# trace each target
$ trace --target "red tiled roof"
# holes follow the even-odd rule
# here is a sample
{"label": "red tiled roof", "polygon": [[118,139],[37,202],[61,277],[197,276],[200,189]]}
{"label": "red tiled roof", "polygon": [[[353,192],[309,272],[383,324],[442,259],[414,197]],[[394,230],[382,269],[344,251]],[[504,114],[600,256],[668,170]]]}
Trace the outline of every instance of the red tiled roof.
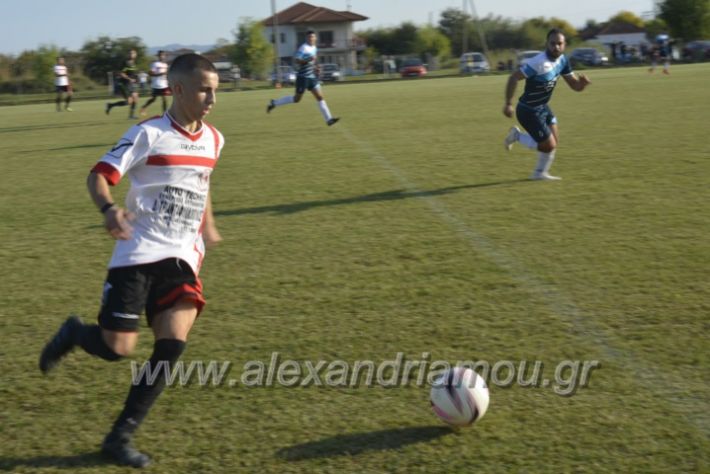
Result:
{"label": "red tiled roof", "polygon": [[317,7],[304,2],[300,2],[269,17],[261,22],[266,26],[273,26],[275,17],[279,25],[292,24],[329,23],[363,21],[369,18],[349,11],[337,11],[322,7]]}

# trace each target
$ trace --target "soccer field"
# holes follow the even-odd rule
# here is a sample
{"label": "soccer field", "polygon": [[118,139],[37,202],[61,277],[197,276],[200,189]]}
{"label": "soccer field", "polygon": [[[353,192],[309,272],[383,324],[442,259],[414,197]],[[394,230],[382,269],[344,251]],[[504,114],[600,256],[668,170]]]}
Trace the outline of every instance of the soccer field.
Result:
{"label": "soccer field", "polygon": [[[550,104],[560,123],[561,142],[552,172],[564,178],[558,182],[528,182],[537,155],[519,145],[505,153],[501,142],[513,122],[501,115],[506,76],[472,77],[329,86],[323,89],[338,125],[326,128],[313,98],[265,114],[266,102],[290,90],[222,93],[210,121],[225,134],[226,145],[211,182],[215,216],[225,242],[208,253],[201,275],[208,303],[192,333],[183,361],[229,363],[223,382],[178,384],[165,390],[138,433],[136,444],[154,458],[148,473],[321,472],[595,472],[708,472],[710,468],[710,316],[710,144],[710,65],[673,66],[671,76],[648,74],[644,68],[588,71],[593,84],[583,93],[574,93],[561,80]],[[112,365],[75,350],[50,376],[41,376],[36,361],[43,345],[70,312],[94,322],[113,243],[102,228],[102,218],[90,202],[84,182],[89,169],[129,126],[126,107],[105,115],[102,102],[76,102],[73,113],[54,113],[54,104],[0,108],[2,259],[4,270],[0,316],[0,471],[27,473],[119,473],[127,470],[103,462],[98,447],[121,407],[131,380],[131,360],[141,363],[151,355],[152,336],[145,326],[135,355]],[[449,430],[430,410],[428,384],[338,384],[334,373],[324,368],[317,374],[323,382],[294,387],[241,380],[257,360],[268,367],[275,354],[300,366],[351,367],[358,361],[387,362],[401,354],[408,361],[482,361],[499,368],[540,361],[545,384],[516,383],[521,373],[493,371],[488,412],[474,427]],[[596,363],[584,387],[570,387],[571,373],[555,369],[584,361]],[[127,179],[115,191],[123,200]]]}

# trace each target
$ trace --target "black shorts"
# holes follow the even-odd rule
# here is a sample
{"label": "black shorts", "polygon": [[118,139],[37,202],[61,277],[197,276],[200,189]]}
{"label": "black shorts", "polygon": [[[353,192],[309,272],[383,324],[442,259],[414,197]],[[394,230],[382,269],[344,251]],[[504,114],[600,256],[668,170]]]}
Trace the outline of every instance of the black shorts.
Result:
{"label": "black shorts", "polygon": [[165,96],[169,96],[170,94],[170,89],[168,88],[160,89],[152,88],[152,97]]}
{"label": "black shorts", "polygon": [[66,92],[70,92],[71,90],[71,86],[67,86],[69,85],[65,86],[56,86],[56,92],[59,93]]}
{"label": "black shorts", "polygon": [[176,258],[170,258],[153,263],[109,269],[103,292],[102,304],[98,319],[100,327],[107,330],[126,332],[137,332],[141,315],[145,309],[149,327],[155,315],[175,305],[178,301],[186,299],[194,302],[199,314],[205,305],[201,282],[186,262]]}
{"label": "black shorts", "polygon": [[296,81],[295,88],[297,94],[303,94],[306,90],[311,91],[315,89],[320,86],[318,79],[309,77],[297,76]]}
{"label": "black shorts", "polygon": [[553,134],[550,125],[557,124],[557,120],[552,111],[546,104],[540,106],[532,107],[519,103],[516,109],[516,114],[518,121],[528,133],[537,143],[541,143],[547,140]]}

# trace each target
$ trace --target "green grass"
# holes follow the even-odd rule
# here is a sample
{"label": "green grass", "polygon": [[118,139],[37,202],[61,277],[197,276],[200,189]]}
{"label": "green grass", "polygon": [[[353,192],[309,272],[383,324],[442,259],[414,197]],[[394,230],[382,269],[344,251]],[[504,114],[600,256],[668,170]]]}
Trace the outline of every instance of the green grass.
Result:
{"label": "green grass", "polygon": [[[230,378],[238,378],[246,360],[268,361],[273,351],[296,360],[391,360],[400,351],[412,360],[429,351],[433,360],[541,360],[549,378],[560,360],[599,360],[588,386],[564,398],[550,388],[492,387],[489,411],[477,426],[456,432],[443,427],[429,410],[428,387],[309,388],[176,387],[166,390],[140,431],[136,443],[155,457],[149,472],[660,472],[707,472],[710,467],[708,362],[710,227],[708,117],[710,65],[676,66],[669,77],[636,68],[590,72],[593,86],[580,95],[560,83],[551,104],[560,121],[561,141],[553,171],[565,179],[551,184],[525,181],[537,157],[521,146],[505,154],[501,140],[512,123],[501,114],[505,76],[325,86],[330,110],[344,118],[334,128],[325,127],[313,99],[264,114],[267,100],[287,91],[224,92],[211,119],[228,141],[212,181],[215,215],[225,241],[208,255],[202,272],[209,304],[192,333],[185,360],[231,360]],[[40,348],[70,311],[94,320],[112,244],[84,188],[87,171],[127,128],[126,109],[103,115],[103,102],[81,102],[72,114],[55,114],[52,104],[0,108],[2,259],[4,269],[0,315],[0,471],[28,473],[118,473],[126,470],[103,463],[96,449],[122,404],[130,379],[129,362],[107,364],[76,351],[51,375],[43,378],[35,366]],[[145,328],[134,361],[149,357],[152,338]]]}

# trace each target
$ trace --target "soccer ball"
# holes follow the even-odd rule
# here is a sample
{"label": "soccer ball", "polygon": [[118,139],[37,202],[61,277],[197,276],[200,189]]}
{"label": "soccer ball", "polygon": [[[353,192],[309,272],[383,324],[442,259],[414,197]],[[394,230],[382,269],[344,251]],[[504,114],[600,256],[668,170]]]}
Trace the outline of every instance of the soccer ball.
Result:
{"label": "soccer ball", "polygon": [[484,379],[470,368],[456,367],[445,372],[434,381],[430,394],[431,405],[434,412],[441,420],[448,424],[460,427],[469,426],[484,416],[489,404],[489,391]]}

